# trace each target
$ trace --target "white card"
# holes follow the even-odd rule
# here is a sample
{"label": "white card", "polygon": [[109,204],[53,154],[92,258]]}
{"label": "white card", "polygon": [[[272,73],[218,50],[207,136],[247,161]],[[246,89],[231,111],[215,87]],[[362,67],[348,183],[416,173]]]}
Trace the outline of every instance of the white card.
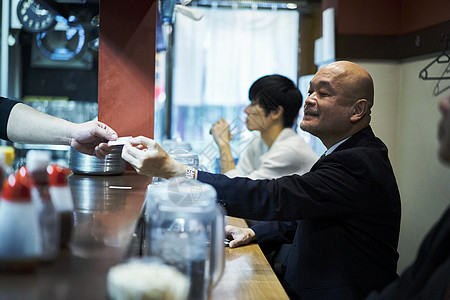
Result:
{"label": "white card", "polygon": [[118,140],[112,141],[108,141],[108,146],[114,146],[125,145],[128,139],[132,138],[132,136],[128,136],[124,137],[120,137],[116,139]]}

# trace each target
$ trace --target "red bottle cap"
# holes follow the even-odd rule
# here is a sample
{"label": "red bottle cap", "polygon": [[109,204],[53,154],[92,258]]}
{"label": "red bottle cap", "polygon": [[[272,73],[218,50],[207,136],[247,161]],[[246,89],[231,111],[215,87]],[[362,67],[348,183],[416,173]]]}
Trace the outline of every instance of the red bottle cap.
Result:
{"label": "red bottle cap", "polygon": [[[16,175],[10,175],[5,181],[3,185],[2,194],[2,199],[13,202],[31,202],[31,198],[29,185],[29,181],[26,175],[26,169],[22,167]],[[22,175],[21,173],[22,170]]]}
{"label": "red bottle cap", "polygon": [[26,166],[21,166],[23,167],[20,167],[15,176],[24,184],[31,190],[32,186],[33,188],[34,183]]}
{"label": "red bottle cap", "polygon": [[66,186],[67,184],[67,176],[70,174],[71,170],[67,168],[64,168],[60,166],[55,164],[50,164],[47,168],[48,179],[50,186]]}

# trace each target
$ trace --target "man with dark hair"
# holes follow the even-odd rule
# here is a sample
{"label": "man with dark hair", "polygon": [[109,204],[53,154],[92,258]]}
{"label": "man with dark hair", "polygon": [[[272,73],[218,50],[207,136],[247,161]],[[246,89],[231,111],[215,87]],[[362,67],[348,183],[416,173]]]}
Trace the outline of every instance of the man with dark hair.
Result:
{"label": "man with dark hair", "polygon": [[303,99],[302,95],[292,80],[284,76],[274,74],[276,75],[269,75],[261,77],[253,83],[249,90],[249,101],[256,100],[260,106],[264,109],[266,116],[273,111],[278,111],[280,105],[283,110],[282,114],[283,116],[283,127],[288,128],[292,128],[296,119],[298,112],[302,105]]}
{"label": "man with dark hair", "polygon": [[231,239],[230,247],[247,243],[257,237],[259,242],[264,239],[281,238],[293,242],[293,248],[289,255],[283,286],[291,299],[362,299],[372,290],[379,290],[398,277],[396,272],[398,256],[397,249],[401,214],[400,196],[385,144],[375,136],[369,124],[371,109],[374,99],[373,80],[368,72],[357,64],[347,61],[340,61],[321,67],[311,81],[307,99],[305,100],[304,117],[300,125],[302,129],[318,136],[327,148],[325,155],[316,162],[311,171],[302,175],[292,175],[270,180],[251,180],[247,178],[229,178],[223,175],[192,170],[175,161],[154,141],[145,137],[137,137],[127,141],[121,156],[134,167],[139,174],[167,178],[178,176],[195,176],[200,181],[215,186],[219,201],[225,208],[229,216],[272,221],[295,221],[295,226],[284,227],[281,222],[279,227],[265,232],[228,232]]}
{"label": "man with dark hair", "polygon": [[239,159],[236,166],[232,156],[230,145],[231,136],[227,122],[222,118],[214,124],[210,131],[219,148],[220,154],[220,164],[221,172],[229,177],[247,177],[253,179],[270,179],[293,174],[303,174],[309,170],[317,159],[316,155],[308,144],[292,129],[302,103],[302,95],[294,83],[289,79],[280,75],[269,75],[260,78],[253,83],[249,90],[249,98],[251,103],[245,108],[247,128],[251,131],[255,130],[260,133],[249,145]]}

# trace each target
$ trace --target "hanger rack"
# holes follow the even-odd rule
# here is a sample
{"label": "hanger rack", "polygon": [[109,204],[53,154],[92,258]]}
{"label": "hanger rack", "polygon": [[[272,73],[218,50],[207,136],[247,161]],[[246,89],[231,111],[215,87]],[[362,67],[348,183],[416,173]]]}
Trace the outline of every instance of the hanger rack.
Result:
{"label": "hanger rack", "polygon": [[[443,35],[442,39],[443,45],[444,43],[444,48],[443,52],[439,54],[436,58],[423,68],[419,73],[419,78],[423,79],[424,80],[445,80],[450,79],[450,49],[449,50],[450,43],[450,39],[447,35]],[[429,76],[428,71],[432,65],[437,64],[445,64],[445,63],[449,64],[449,65],[444,71],[441,76]],[[447,74],[448,76],[445,75]]]}

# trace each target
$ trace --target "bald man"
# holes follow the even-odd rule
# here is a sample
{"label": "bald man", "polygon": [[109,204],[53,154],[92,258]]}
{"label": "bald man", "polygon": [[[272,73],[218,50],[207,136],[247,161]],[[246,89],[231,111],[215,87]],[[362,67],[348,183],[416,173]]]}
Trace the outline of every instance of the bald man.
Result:
{"label": "bald man", "polygon": [[[292,242],[293,248],[289,255],[283,286],[291,299],[363,299],[371,290],[379,290],[397,277],[396,271],[398,256],[397,249],[400,221],[400,196],[386,147],[382,141],[375,136],[369,124],[374,92],[372,79],[368,72],[358,65],[347,61],[341,61],[322,67],[311,80],[301,128],[319,137],[327,148],[325,155],[319,159],[309,172],[301,176],[297,175],[287,176],[273,180],[252,180],[244,178],[231,179],[223,175],[198,171],[193,173],[197,179],[215,187],[219,200],[229,215],[243,218],[281,222],[263,222],[249,228],[226,227],[227,233],[232,240],[229,247],[236,247],[256,239],[258,243],[273,242]],[[140,174],[167,178],[183,175],[190,176],[192,171],[169,157],[156,142],[144,137],[138,137],[130,140],[124,148],[122,155]]]}

